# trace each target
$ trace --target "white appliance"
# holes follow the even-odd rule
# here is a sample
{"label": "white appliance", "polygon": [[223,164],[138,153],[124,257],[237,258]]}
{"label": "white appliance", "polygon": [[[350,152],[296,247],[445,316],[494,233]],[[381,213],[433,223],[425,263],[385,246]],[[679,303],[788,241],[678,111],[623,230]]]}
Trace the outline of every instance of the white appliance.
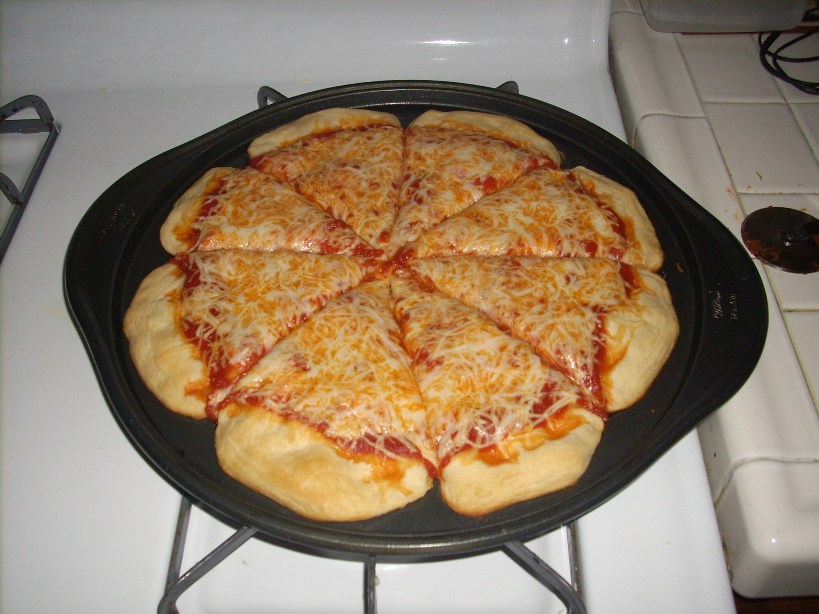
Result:
{"label": "white appliance", "polygon": [[[255,109],[258,86],[268,85],[288,96],[336,85],[385,79],[440,79],[494,87],[513,78],[525,95],[565,108],[624,138],[624,132],[608,70],[609,4],[595,1],[411,2],[350,0],[201,2],[0,1],[0,93],[4,102],[31,93],[44,98],[61,131],[0,268],[0,610],[7,613],[154,612],[163,597],[182,498],[130,446],[107,407],[82,344],[66,310],[61,286],[63,261],[73,230],[94,200],[118,178],[147,159]],[[567,579],[578,580],[589,613],[735,611],[697,435],[685,437],[627,489],[577,522],[574,544],[565,528],[531,541],[527,546]],[[366,604],[362,563],[307,556],[252,538],[181,595],[176,604],[180,612],[361,611]],[[378,565],[374,576],[379,611],[562,612],[563,604],[500,551],[476,557],[435,563]],[[192,510],[181,568],[187,570],[233,532],[196,507]],[[4,136],[1,163],[15,174],[25,176],[27,146],[11,148]]]}

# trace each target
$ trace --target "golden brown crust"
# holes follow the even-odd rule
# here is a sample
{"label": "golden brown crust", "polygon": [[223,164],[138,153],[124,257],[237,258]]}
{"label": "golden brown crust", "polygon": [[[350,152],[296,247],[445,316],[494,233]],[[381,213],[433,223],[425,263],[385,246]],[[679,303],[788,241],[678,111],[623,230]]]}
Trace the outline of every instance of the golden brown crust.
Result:
{"label": "golden brown crust", "polygon": [[552,142],[537,133],[526,125],[507,117],[493,114],[469,111],[457,111],[443,112],[434,110],[425,112],[414,120],[411,125],[417,127],[436,127],[454,130],[480,132],[501,140],[515,144],[534,152],[545,154],[556,163],[560,163],[562,156]]}
{"label": "golden brown crust", "polygon": [[497,463],[486,463],[476,449],[469,449],[455,455],[443,470],[440,482],[442,495],[448,506],[459,513],[470,516],[479,516],[573,485],[585,471],[600,440],[603,429],[603,422],[599,417],[580,409],[574,409],[574,413],[586,421],[559,439],[546,439],[531,448],[523,439],[510,444],[510,460]]}
{"label": "golden brown crust", "polygon": [[403,507],[424,496],[431,487],[432,481],[423,462],[415,459],[383,459],[374,455],[363,455],[358,459],[340,455],[337,446],[320,435],[314,429],[299,422],[283,418],[267,410],[244,406],[230,405],[220,412],[216,432],[216,452],[221,467],[236,480],[308,518],[324,521],[354,521],[378,516]]}
{"label": "golden brown crust", "polygon": [[124,318],[124,329],[133,361],[143,381],[151,392],[168,408],[177,413],[195,418],[205,418],[205,395],[207,391],[207,375],[205,366],[194,346],[186,338],[179,323],[178,297],[184,280],[182,272],[174,264],[166,264],[152,271],[141,283]]}

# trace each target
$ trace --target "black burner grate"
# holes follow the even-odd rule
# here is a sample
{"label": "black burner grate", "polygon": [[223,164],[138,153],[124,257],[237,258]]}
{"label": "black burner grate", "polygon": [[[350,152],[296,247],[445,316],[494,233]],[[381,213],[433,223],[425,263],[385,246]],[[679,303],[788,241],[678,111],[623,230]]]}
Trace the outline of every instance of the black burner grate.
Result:
{"label": "black burner grate", "polygon": [[[0,108],[0,133],[7,134],[11,133],[26,134],[47,133],[47,137],[21,190],[6,174],[0,173],[0,189],[12,205],[11,213],[0,235],[0,263],[4,256],[24,210],[52,148],[58,134],[58,130],[53,115],[44,100],[37,96],[29,95],[20,98]],[[11,119],[11,117],[27,109],[33,109],[38,114],[38,119]]]}
{"label": "black burner grate", "polygon": [[[158,605],[158,614],[179,614],[176,603],[180,596],[256,534],[258,529],[242,526],[186,571],[182,572],[182,562],[188,534],[192,502],[188,497],[182,496],[164,594]],[[576,527],[574,521],[566,526],[569,539],[571,582],[567,581],[528,547],[519,541],[512,541],[502,546],[501,550],[524,570],[556,596],[565,605],[567,614],[586,614],[586,608],[582,598],[579,577],[579,566],[576,548]],[[376,582],[377,555],[368,555],[363,563],[363,601],[365,614],[377,614]]]}

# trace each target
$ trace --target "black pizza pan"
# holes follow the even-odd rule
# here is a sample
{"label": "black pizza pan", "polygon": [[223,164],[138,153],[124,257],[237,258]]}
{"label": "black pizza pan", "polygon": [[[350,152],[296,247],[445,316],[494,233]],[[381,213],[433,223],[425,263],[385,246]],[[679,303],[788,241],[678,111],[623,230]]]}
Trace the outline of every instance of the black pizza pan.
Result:
{"label": "black pizza pan", "polygon": [[[767,332],[766,298],[758,273],[743,247],[721,224],[625,143],[584,119],[546,103],[502,89],[435,81],[388,81],[336,87],[278,101],[148,160],[113,184],[91,206],[79,224],[68,247],[64,269],[64,289],[67,305],[90,357],[105,398],[126,436],[141,454],[169,482],[215,516],[232,525],[255,527],[265,539],[289,548],[326,556],[354,559],[375,555],[384,560],[417,561],[464,556],[497,549],[507,542],[533,539],[594,509],[628,485],[740,388],[756,366]],[[122,330],[122,318],[142,278],[169,259],[159,244],[159,228],[178,197],[210,167],[247,165],[246,149],[252,138],[311,112],[333,107],[361,107],[394,113],[405,125],[424,111],[461,109],[504,114],[524,123],[555,143],[565,156],[564,167],[583,165],[634,189],[657,231],[667,259],[661,273],[668,284],[682,329],[673,353],[647,394],[630,409],[611,415],[600,445],[583,477],[572,487],[477,518],[464,517],[451,511],[441,500],[437,487],[423,498],[401,510],[364,522],[326,523],[307,520],[232,480],[218,466],[213,446],[214,424],[173,415],[145,388],[133,366]]]}

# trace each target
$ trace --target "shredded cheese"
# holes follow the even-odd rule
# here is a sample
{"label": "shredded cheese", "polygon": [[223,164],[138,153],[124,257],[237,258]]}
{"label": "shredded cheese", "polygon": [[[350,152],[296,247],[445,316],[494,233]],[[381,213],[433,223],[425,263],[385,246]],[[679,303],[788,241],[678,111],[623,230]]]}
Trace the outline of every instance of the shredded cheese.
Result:
{"label": "shredded cheese", "polygon": [[427,292],[414,280],[394,277],[392,283],[397,299],[396,313],[402,328],[405,344],[412,358],[413,371],[427,407],[429,427],[439,461],[443,462],[465,447],[484,449],[500,445],[510,437],[533,430],[569,408],[582,407],[584,402],[578,389],[556,371],[546,366],[528,344],[503,332],[488,317],[457,300],[435,291]]}
{"label": "shredded cheese", "polygon": [[583,258],[485,257],[474,256],[421,259],[411,262],[409,266],[443,292],[484,313],[533,346],[543,358],[562,371],[600,402],[600,370],[606,367],[605,316],[616,309],[623,310],[629,307],[629,288],[617,261]]}
{"label": "shredded cheese", "polygon": [[505,188],[479,201],[426,232],[408,247],[419,257],[472,254],[485,255],[509,255],[555,257],[602,257],[621,258],[628,246],[627,238],[620,229],[621,223],[612,210],[590,195],[571,174],[559,169],[543,167],[522,176]]}
{"label": "shredded cheese", "polygon": [[532,152],[489,135],[477,132],[436,127],[415,127],[407,129],[403,178],[399,198],[399,209],[393,232],[393,245],[401,246],[415,239],[425,230],[467,207],[486,195],[495,192],[521,175],[541,166],[555,164],[546,153]]}
{"label": "shredded cheese", "polygon": [[286,249],[327,254],[333,253],[377,257],[382,253],[372,248],[345,223],[337,219],[299,194],[289,185],[251,168],[234,169],[220,179],[212,192],[207,194],[197,204],[200,213],[190,225],[183,228],[185,234],[198,237],[190,249],[203,251],[223,249],[266,250]]}
{"label": "shredded cheese", "polygon": [[410,368],[408,357],[399,342],[400,332],[392,314],[392,303],[388,283],[383,280],[364,283],[329,302],[268,353],[237,385],[230,397],[233,401],[257,405],[314,426],[348,452],[365,451],[392,458],[409,455],[429,455],[426,437],[426,411]]}
{"label": "shredded cheese", "polygon": [[[188,334],[199,345],[211,376],[211,387],[217,386],[211,394],[211,404],[220,402],[226,388],[294,327],[328,300],[355,285],[363,278],[364,270],[356,258],[334,255],[320,256],[306,253],[279,251],[271,253],[236,250],[221,250],[209,252],[195,252],[178,258],[177,262],[187,274],[186,283],[181,298],[180,319]],[[225,372],[231,373],[226,382]]]}
{"label": "shredded cheese", "polygon": [[266,153],[251,161],[254,167],[293,185],[298,192],[308,197],[336,217],[344,221],[373,246],[380,247],[388,240],[394,219],[403,152],[403,134],[400,127],[388,125],[371,125],[352,129],[336,130],[303,138],[285,147]]}

